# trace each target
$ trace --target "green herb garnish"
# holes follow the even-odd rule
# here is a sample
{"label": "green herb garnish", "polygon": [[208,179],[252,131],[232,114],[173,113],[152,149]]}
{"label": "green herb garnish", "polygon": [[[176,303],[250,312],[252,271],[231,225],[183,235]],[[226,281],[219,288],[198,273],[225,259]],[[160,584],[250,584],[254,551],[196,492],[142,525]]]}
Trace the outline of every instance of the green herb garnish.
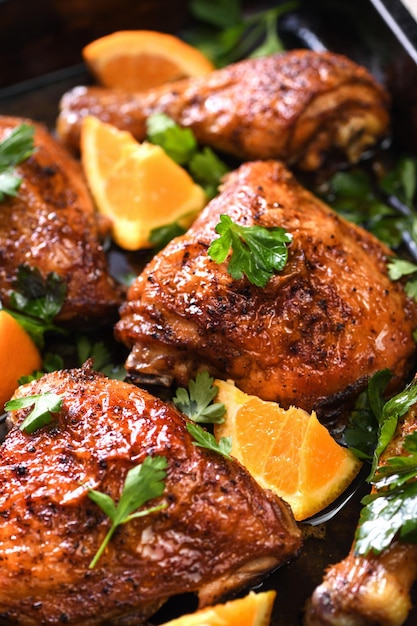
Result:
{"label": "green herb garnish", "polygon": [[162,495],[165,488],[167,461],[165,457],[159,456],[152,457],[147,456],[142,464],[136,466],[128,471],[120,498],[117,505],[109,495],[92,489],[88,492],[89,497],[98,505],[111,520],[112,524],[97,552],[90,563],[89,568],[94,568],[112,537],[117,527],[139,517],[143,517],[167,507],[165,502],[147,509],[138,511],[146,502]]}
{"label": "green herb garnish", "polygon": [[122,364],[115,365],[112,361],[112,356],[110,350],[103,341],[97,341],[93,342],[87,335],[81,335],[77,337],[76,342],[78,362],[81,367],[90,357],[93,361],[93,370],[102,372],[111,379],[125,380],[126,370]]}
{"label": "green herb garnish", "polygon": [[163,148],[167,155],[178,164],[183,166],[188,164],[191,159],[198,149],[198,145],[192,130],[188,128],[184,128],[178,125],[174,120],[164,113],[154,113],[147,118],[146,124],[148,141]]}
{"label": "green herb garnish", "polygon": [[379,553],[388,547],[394,538],[404,541],[417,542],[417,431],[406,436],[403,443],[404,455],[387,458],[384,463],[380,463],[381,455],[395,435],[399,421],[417,401],[417,381],[414,380],[406,389],[386,402],[379,412],[378,438],[374,453],[371,472],[367,480],[374,486],[375,492],[362,499],[363,506],[355,536],[354,550],[356,554],[366,555],[370,552]]}
{"label": "green herb garnish", "polygon": [[215,229],[220,236],[211,243],[208,250],[208,255],[217,263],[224,262],[232,248],[232,254],[228,264],[228,271],[233,278],[238,280],[246,275],[249,281],[259,287],[264,287],[275,272],[282,270],[287,262],[288,253],[286,244],[292,242],[292,235],[281,228],[266,228],[259,226],[242,226],[233,222],[229,216],[221,215],[220,220]]}
{"label": "green herb garnish", "polygon": [[62,406],[62,402],[63,396],[53,393],[44,393],[11,400],[5,403],[5,410],[8,411],[22,409],[33,405],[34,407],[30,413],[26,417],[20,426],[20,430],[28,434],[31,434],[44,426],[52,422],[53,414],[59,412]]}
{"label": "green herb garnish", "polygon": [[361,512],[359,523],[355,537],[355,553],[365,555],[372,551],[377,554],[388,548],[394,538],[401,540],[416,543],[417,537],[417,431],[406,437],[404,441],[404,451],[408,454],[401,456],[395,456],[388,459],[385,464],[377,468],[372,482],[378,491],[363,498],[362,502],[364,506]]}
{"label": "green herb garnish", "polygon": [[54,273],[50,273],[44,279],[37,268],[31,268],[25,264],[18,268],[16,284],[16,290],[11,292],[10,301],[10,308],[5,309],[23,326],[39,348],[43,348],[45,332],[52,331],[63,334],[63,330],[52,322],[63,306],[66,292],[66,285],[61,277]]}
{"label": "green herb garnish", "polygon": [[417,185],[417,159],[414,157],[403,156],[398,161],[394,168],[384,176],[380,182],[380,187],[385,193],[396,197],[411,209],[413,205],[413,201],[416,193]]}
{"label": "green herb garnish", "polygon": [[392,249],[396,249],[400,246],[402,239],[402,232],[405,227],[409,228],[409,218],[400,215],[379,196],[373,186],[370,176],[364,170],[347,172],[339,172],[334,175],[329,182],[329,191],[323,197],[328,204],[346,219],[361,226],[373,234]]}
{"label": "green herb garnish", "polygon": [[197,424],[189,421],[186,426],[188,431],[192,436],[194,440],[193,443],[196,446],[202,447],[220,454],[226,458],[232,460],[230,453],[232,448],[231,437],[222,437],[218,443],[213,434],[212,434]]}
{"label": "green herb garnish", "polygon": [[274,7],[256,12],[250,15],[243,12],[242,3],[238,0],[214,0],[190,0],[190,10],[194,17],[202,26],[193,29],[192,33],[185,33],[185,38],[199,49],[214,62],[217,67],[222,67],[243,58],[264,56],[283,51],[284,46],[278,34],[278,22],[283,15],[294,10],[299,6],[298,2],[287,2]]}
{"label": "green herb garnish", "polygon": [[22,162],[32,155],[35,150],[34,143],[34,135],[35,131],[34,126],[23,123],[12,130],[9,135],[0,142],[0,201],[3,201],[6,195],[11,196],[16,196],[22,182],[22,178],[18,176],[15,170],[15,166]]}
{"label": "green herb garnish", "polygon": [[401,392],[386,402],[383,407],[379,420],[378,439],[376,447],[373,456],[372,466],[370,476],[368,480],[372,481],[377,470],[381,454],[386,448],[395,433],[399,419],[404,416],[410,407],[417,402],[417,381],[415,380]]}
{"label": "green herb garnish", "polygon": [[394,281],[407,276],[411,277],[405,282],[404,288],[407,295],[411,298],[417,301],[417,264],[404,259],[391,257],[387,263],[389,277]]}
{"label": "green herb garnish", "polygon": [[344,433],[344,440],[346,444],[355,454],[358,458],[371,460],[378,441],[378,429],[383,407],[385,402],[384,398],[384,394],[386,387],[393,374],[387,369],[375,373],[369,380],[367,387],[358,397],[355,403],[354,409],[349,417],[348,423]]}
{"label": "green herb garnish", "polygon": [[171,118],[163,113],[154,113],[147,120],[147,138],[151,143],[161,146],[164,150],[174,161],[188,170],[194,181],[204,189],[208,199],[213,198],[217,193],[221,179],[225,173],[229,171],[228,167],[214,152],[211,148],[205,147],[200,150],[193,132],[190,128],[184,128],[180,126]]}
{"label": "green herb garnish", "polygon": [[149,241],[151,244],[155,252],[161,250],[173,239],[178,236],[185,235],[186,229],[177,222],[172,222],[172,223],[159,227],[152,229],[149,237]]}
{"label": "green herb garnish", "polygon": [[195,422],[204,423],[220,423],[224,422],[225,406],[223,403],[211,403],[217,394],[218,388],[213,384],[214,380],[206,370],[198,373],[195,379],[189,381],[188,390],[181,387],[177,389],[176,395],[173,399],[175,406],[183,413]]}
{"label": "green herb garnish", "polygon": [[362,226],[395,251],[401,244],[405,233],[417,246],[417,218],[412,208],[416,191],[417,171],[417,160],[413,157],[403,157],[397,162],[396,166],[379,180],[366,171],[354,169],[347,172],[338,172],[329,180],[327,192],[323,196],[326,202],[347,219]]}

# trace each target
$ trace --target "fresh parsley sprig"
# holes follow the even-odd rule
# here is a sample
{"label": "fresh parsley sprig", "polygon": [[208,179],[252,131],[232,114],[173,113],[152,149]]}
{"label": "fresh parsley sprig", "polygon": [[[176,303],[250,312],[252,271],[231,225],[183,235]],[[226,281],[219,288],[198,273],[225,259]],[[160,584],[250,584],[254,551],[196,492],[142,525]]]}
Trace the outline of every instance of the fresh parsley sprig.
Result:
{"label": "fresh parsley sprig", "polygon": [[148,501],[161,496],[164,493],[167,463],[167,459],[162,456],[147,456],[143,463],[132,468],[127,473],[123,488],[118,504],[107,494],[91,489],[88,493],[89,497],[98,505],[111,520],[112,524],[98,550],[89,565],[90,569],[94,568],[102,555],[118,526],[126,523],[136,518],[143,517],[167,507],[166,501],[143,510],[138,510]]}
{"label": "fresh parsley sprig", "polygon": [[212,242],[208,249],[208,256],[217,263],[224,262],[232,248],[232,254],[228,263],[228,271],[233,278],[238,280],[245,275],[250,282],[260,287],[264,287],[276,271],[282,270],[287,262],[288,256],[287,244],[292,241],[292,235],[280,227],[272,228],[267,228],[260,226],[243,226],[236,223],[227,215],[221,215],[220,220],[215,229],[220,236]]}
{"label": "fresh parsley sprig", "polygon": [[378,491],[362,499],[363,507],[355,537],[355,554],[367,554],[371,551],[377,554],[381,552],[389,546],[395,537],[402,541],[417,542],[417,432],[413,432],[404,439],[404,455],[389,458],[385,464],[377,468],[372,482]]}
{"label": "fresh parsley sprig", "polygon": [[224,403],[211,403],[217,394],[218,388],[213,384],[214,380],[209,374],[207,370],[205,370],[196,374],[196,378],[189,381],[188,390],[181,387],[177,389],[176,395],[173,399],[173,402],[177,408],[195,422],[204,423],[221,423],[224,421],[225,407]]}
{"label": "fresh parsley sprig", "polygon": [[154,144],[159,145],[174,161],[188,170],[194,181],[204,189],[209,200],[217,194],[220,182],[225,173],[229,172],[229,167],[219,158],[211,148],[207,147],[200,149],[193,132],[190,128],[184,128],[179,125],[171,118],[163,113],[154,113],[147,120],[147,140]]}
{"label": "fresh parsley sprig", "polygon": [[378,468],[380,457],[388,445],[395,433],[400,418],[404,416],[412,405],[417,402],[417,381],[413,380],[404,390],[386,402],[383,407],[379,418],[378,441],[373,456],[371,471],[368,480],[372,481]]}
{"label": "fresh parsley sprig", "polygon": [[417,216],[414,211],[413,204],[415,199],[417,182],[417,158],[404,156],[385,174],[380,178],[376,177],[374,173],[360,169],[338,172],[329,180],[326,191],[322,193],[324,200],[347,219],[364,227],[392,249],[397,250],[403,242],[415,257],[417,253]]}
{"label": "fresh parsley sprig", "polygon": [[22,123],[11,131],[0,143],[0,201],[4,200],[5,196],[16,196],[22,182],[22,178],[15,172],[15,166],[22,162],[31,156],[35,152],[34,139],[35,130],[34,126]]}
{"label": "fresh parsley sprig", "polygon": [[384,393],[388,384],[392,377],[392,372],[387,369],[376,372],[369,380],[367,387],[358,397],[353,410],[348,420],[347,426],[344,433],[344,440],[347,446],[361,459],[371,461],[378,441],[378,430],[381,419],[383,407],[385,403],[384,397]]}
{"label": "fresh parsley sprig", "polygon": [[362,501],[365,506],[362,509],[355,537],[354,552],[358,555],[366,555],[371,552],[378,554],[389,547],[394,538],[415,543],[417,538],[417,484],[415,475],[413,481],[408,482],[402,487],[366,497]]}
{"label": "fresh parsley sprig", "polygon": [[6,411],[16,410],[32,406],[34,407],[20,425],[20,429],[29,435],[35,432],[35,431],[52,422],[54,413],[58,413],[62,407],[63,396],[58,394],[48,392],[46,393],[33,395],[8,401],[4,407]]}
{"label": "fresh parsley sprig", "polygon": [[66,286],[62,278],[52,271],[44,279],[37,268],[32,268],[27,265],[21,265],[18,269],[16,284],[16,288],[10,295],[10,307],[6,309],[22,326],[32,338],[39,348],[44,348],[44,336],[46,332],[52,331],[63,334],[64,330],[54,324],[54,319],[61,309],[65,300]]}
{"label": "fresh parsley sprig", "polygon": [[223,437],[217,442],[213,434],[212,434],[194,422],[188,422],[186,426],[188,431],[192,436],[194,440],[193,445],[207,449],[222,455],[229,460],[232,460],[231,453],[232,446],[231,437]]}
{"label": "fresh parsley sprig", "polygon": [[370,552],[379,553],[388,547],[394,538],[406,541],[417,542],[417,431],[405,437],[403,445],[404,454],[392,456],[381,463],[381,456],[396,433],[399,422],[417,401],[417,381],[414,381],[401,392],[381,406],[380,399],[374,409],[378,419],[378,436],[373,455],[371,472],[367,480],[374,488],[374,492],[364,498],[362,502],[363,506],[355,536],[354,549],[356,554],[366,555]]}
{"label": "fresh parsley sprig", "polygon": [[417,264],[401,258],[391,257],[387,264],[389,277],[394,281],[399,280],[406,276],[409,277],[408,278],[404,286],[405,291],[409,297],[417,301]]}
{"label": "fresh parsley sprig", "polygon": [[90,337],[86,335],[78,335],[76,338],[76,344],[79,366],[82,366],[89,358],[93,359],[93,370],[102,372],[111,379],[125,380],[126,372],[123,364],[114,364],[112,361],[112,355],[107,345],[102,341],[92,341]]}
{"label": "fresh parsley sprig", "polygon": [[186,229],[177,222],[172,222],[172,223],[157,227],[151,230],[149,238],[149,241],[153,248],[156,253],[161,250],[174,238],[185,234]]}
{"label": "fresh parsley sprig", "polygon": [[238,0],[190,0],[190,10],[197,23],[192,32],[184,34],[188,41],[197,47],[214,62],[217,67],[222,67],[241,59],[251,57],[263,56],[283,51],[285,47],[278,34],[278,22],[283,15],[294,10],[299,6],[299,2],[293,1],[288,2],[250,14],[243,11],[242,2]]}

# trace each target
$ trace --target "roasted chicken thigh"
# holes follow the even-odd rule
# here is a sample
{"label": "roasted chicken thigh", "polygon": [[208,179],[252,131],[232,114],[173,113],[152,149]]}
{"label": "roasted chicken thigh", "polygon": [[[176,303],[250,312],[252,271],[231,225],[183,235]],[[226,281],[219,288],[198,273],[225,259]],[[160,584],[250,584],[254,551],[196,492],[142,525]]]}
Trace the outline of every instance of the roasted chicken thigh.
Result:
{"label": "roasted chicken thigh", "polygon": [[64,281],[67,289],[64,305],[56,320],[77,325],[104,324],[115,319],[123,295],[110,274],[101,242],[99,223],[79,163],[52,136],[44,127],[29,120],[11,117],[0,117],[0,139],[4,139],[10,132],[24,122],[36,127],[34,142],[36,149],[33,155],[16,167],[17,173],[23,180],[16,197],[7,197],[1,202],[0,213],[0,299],[5,307],[9,305],[10,291],[14,289],[19,266],[24,265],[38,269],[44,278],[51,272],[58,274]]}
{"label": "roasted chicken thigh", "polygon": [[[407,297],[401,284],[389,280],[386,264],[391,252],[369,233],[344,219],[300,185],[282,163],[271,161],[247,162],[228,176],[219,195],[209,203],[186,234],[173,240],[151,260],[130,288],[115,329],[116,335],[131,351],[126,362],[127,373],[138,381],[185,384],[201,369],[208,369],[214,377],[233,380],[244,392],[279,402],[284,408],[295,405],[329,416],[337,412],[364,387],[369,376],[381,369],[389,368],[396,372],[395,387],[408,376],[415,353],[413,334],[417,321],[416,303]],[[246,277],[233,279],[227,269],[227,261],[218,264],[208,256],[208,247],[218,236],[214,229],[223,213],[239,224],[249,226],[282,227],[292,235],[286,267],[272,277],[264,288],[251,284]]]}
{"label": "roasted chicken thigh", "polygon": [[205,77],[186,79],[144,92],[132,94],[96,87],[77,87],[64,95],[57,123],[58,133],[66,144],[75,150],[79,147],[81,123],[84,116],[93,115],[122,129],[128,130],[140,141],[146,136],[146,120],[152,113],[164,112],[181,125],[192,129],[199,143],[244,160],[277,158],[307,170],[317,169],[329,153],[339,152],[350,161],[357,161],[364,151],[387,135],[389,124],[389,98],[383,89],[366,70],[345,57],[333,53],[296,50],[263,58],[246,60],[215,71]]}
{"label": "roasted chicken thigh", "polygon": [[[62,407],[54,413],[52,422],[27,435],[20,427],[30,408],[11,412],[9,422],[13,425],[0,449],[1,484],[0,489],[0,624],[26,626],[69,624],[78,625],[121,624],[125,626],[142,624],[171,596],[188,592],[198,592],[200,607],[259,580],[264,575],[297,555],[301,546],[301,535],[288,506],[271,493],[263,491],[243,467],[213,451],[197,447],[186,428],[186,419],[173,408],[131,384],[109,379],[93,370],[88,363],[81,369],[54,372],[19,388],[14,397],[23,398],[36,394],[54,393],[61,397]],[[106,493],[118,504],[128,471],[149,457],[162,456],[168,461],[163,495],[148,504],[166,503],[166,508],[131,520],[119,527],[95,567],[88,567],[111,525],[110,519],[88,495],[90,489]]]}

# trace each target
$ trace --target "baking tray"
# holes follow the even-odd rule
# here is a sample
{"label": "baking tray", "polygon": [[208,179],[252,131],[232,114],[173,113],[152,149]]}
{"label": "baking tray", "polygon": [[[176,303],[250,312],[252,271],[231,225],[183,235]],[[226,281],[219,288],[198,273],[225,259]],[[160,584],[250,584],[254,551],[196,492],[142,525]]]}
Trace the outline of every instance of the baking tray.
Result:
{"label": "baking tray", "polygon": [[[345,54],[369,68],[374,75],[390,89],[393,98],[394,145],[402,150],[416,151],[417,142],[417,84],[417,45],[417,23],[400,0],[336,0],[301,0],[297,9],[280,20],[279,32],[287,48],[306,47],[318,50],[327,49]],[[3,76],[0,82],[0,114],[27,117],[43,122],[53,130],[57,114],[59,101],[63,93],[77,84],[89,84],[92,80],[81,60],[81,46],[96,37],[119,28],[158,28],[168,32],[179,31],[190,24],[186,3],[175,3],[176,15],[163,24],[154,13],[155,3],[136,3],[136,5],[153,5],[153,11],[145,20],[139,7],[125,12],[125,19],[121,19],[120,4],[115,2],[118,21],[111,20],[111,11],[107,10],[108,21],[95,19],[93,4],[99,12],[110,3],[90,4],[89,25],[84,21],[82,27],[69,23],[57,33],[41,31],[40,42],[33,41],[31,46],[26,45],[24,50],[34,50],[37,45],[53,49],[61,51],[53,61],[46,55],[44,64],[36,70],[20,66],[22,60],[18,54],[14,73]],[[326,567],[344,558],[349,550],[360,509],[360,500],[368,490],[361,476],[342,497],[312,523],[303,524],[305,535],[305,548],[297,560],[281,568],[267,578],[258,589],[277,589],[277,596],[271,626],[300,626],[304,604],[322,578]],[[167,603],[152,620],[152,624],[159,624],[180,614],[195,609],[195,598],[187,595],[177,597]],[[29,0],[3,0],[0,4],[0,28],[5,28],[10,21],[4,19],[8,8],[14,12],[24,9]],[[413,608],[404,626],[417,625],[417,609]],[[38,10],[45,20],[52,3],[38,3]],[[21,23],[15,34],[15,49],[24,35]],[[0,47],[0,60],[10,63],[9,53]],[[247,10],[260,9],[260,3],[246,3]],[[413,603],[417,604],[417,588],[413,592]],[[74,39],[69,43],[71,32]]]}

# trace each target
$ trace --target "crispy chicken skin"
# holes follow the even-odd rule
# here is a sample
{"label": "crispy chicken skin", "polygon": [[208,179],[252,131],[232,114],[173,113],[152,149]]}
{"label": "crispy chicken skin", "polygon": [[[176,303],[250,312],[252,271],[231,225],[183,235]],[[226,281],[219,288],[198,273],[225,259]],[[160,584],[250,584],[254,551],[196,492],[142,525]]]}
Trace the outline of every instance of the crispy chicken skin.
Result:
{"label": "crispy chicken skin", "polygon": [[[414,301],[407,298],[401,285],[390,281],[385,264],[390,251],[366,231],[346,221],[300,185],[282,163],[270,161],[245,163],[226,178],[220,195],[209,203],[186,234],[173,240],[151,260],[129,289],[127,300],[121,307],[120,319],[115,328],[116,337],[131,350],[126,362],[128,374],[140,381],[185,384],[200,370],[207,369],[217,378],[231,378],[244,392],[279,402],[285,409],[292,404],[330,416],[332,409],[338,410],[365,385],[368,377],[379,369],[389,368],[397,373],[396,385],[408,374],[416,350],[412,334],[416,326],[417,310]],[[227,271],[227,261],[217,265],[207,254],[209,244],[217,237],[215,229],[221,214],[226,214],[239,224],[283,228],[293,235],[286,266],[262,288],[252,285],[245,277],[234,281]]]}
{"label": "crispy chicken skin", "polygon": [[277,158],[306,170],[316,170],[328,154],[336,150],[351,162],[356,162],[364,151],[387,135],[389,123],[389,100],[387,94],[366,70],[345,57],[333,53],[296,50],[259,59],[245,60],[214,72],[204,77],[187,79],[145,92],[131,94],[98,87],[76,87],[62,97],[57,125],[58,134],[67,145],[76,150],[79,146],[81,121],[85,115],[93,115],[122,129],[129,130],[139,141],[145,138],[147,117],[156,112],[164,112],[183,126],[192,128],[199,143],[244,160]]}
{"label": "crispy chicken skin", "polygon": [[[25,264],[37,268],[45,278],[50,272],[55,272],[63,278],[67,287],[65,303],[56,321],[80,323],[105,323],[116,318],[122,295],[109,273],[104,252],[100,242],[100,231],[93,205],[79,163],[48,132],[42,125],[36,124],[35,140],[36,152],[15,169],[22,180],[17,197],[7,197],[1,202],[0,213],[0,299],[6,307],[9,302],[9,291],[14,288],[19,265]],[[17,126],[23,122],[33,124],[31,120],[9,117],[0,117],[0,139],[4,138]]]}
{"label": "crispy chicken skin", "polygon": [[[10,421],[13,425],[0,449],[1,484],[0,491],[0,624],[30,626],[57,624],[139,626],[170,597],[179,593],[198,592],[200,607],[257,581],[268,572],[296,556],[301,548],[301,534],[287,505],[271,493],[263,491],[241,465],[218,454],[194,445],[184,418],[174,408],[131,384],[109,379],[91,369],[88,362],[83,368],[54,372],[17,389],[16,397],[52,392],[63,395],[63,405],[50,424],[29,435],[17,428],[29,409],[12,412]],[[111,524],[109,519],[87,494],[90,488],[106,493],[118,502],[127,471],[142,462],[147,455],[163,455],[168,461],[164,495],[146,503],[146,507],[166,501],[168,507],[120,526],[94,569],[88,567]]]}
{"label": "crispy chicken skin", "polygon": [[[323,581],[315,590],[307,606],[304,626],[401,626],[406,619],[411,608],[410,589],[417,576],[417,544],[393,542],[389,548],[378,555],[355,556],[353,543],[350,553],[344,560],[328,569]],[[382,462],[390,456],[403,454],[402,442],[405,436],[417,429],[417,404],[408,411],[404,420],[399,426],[395,438],[381,457]]]}

